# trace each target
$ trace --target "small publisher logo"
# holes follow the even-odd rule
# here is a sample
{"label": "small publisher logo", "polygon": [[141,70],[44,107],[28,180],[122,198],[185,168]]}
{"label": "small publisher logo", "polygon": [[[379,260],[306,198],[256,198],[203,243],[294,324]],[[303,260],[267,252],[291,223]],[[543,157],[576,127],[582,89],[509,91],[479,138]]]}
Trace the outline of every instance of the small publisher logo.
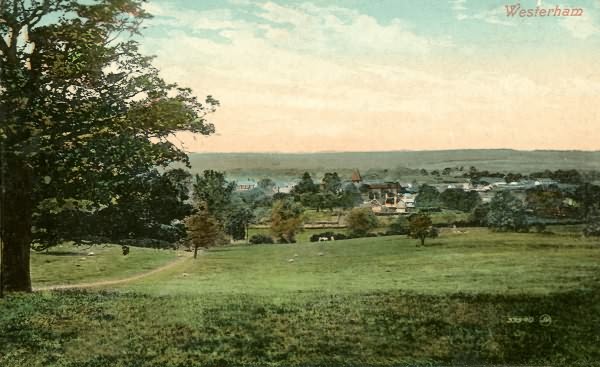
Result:
{"label": "small publisher logo", "polygon": [[[508,316],[506,322],[510,324],[531,324],[535,323],[536,319],[534,316]],[[547,326],[551,325],[552,321],[551,315],[546,314],[542,314],[537,320],[539,325],[547,327]]]}
{"label": "small publisher logo", "polygon": [[548,326],[552,323],[552,319],[550,315],[546,314],[539,316],[539,324],[542,326]]}

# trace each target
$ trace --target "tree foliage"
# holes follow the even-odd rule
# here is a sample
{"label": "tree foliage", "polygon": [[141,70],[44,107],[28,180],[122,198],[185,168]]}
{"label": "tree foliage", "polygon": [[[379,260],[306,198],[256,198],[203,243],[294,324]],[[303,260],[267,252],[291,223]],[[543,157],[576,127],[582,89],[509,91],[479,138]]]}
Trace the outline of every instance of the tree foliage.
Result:
{"label": "tree foliage", "polygon": [[496,231],[512,231],[519,232],[528,231],[528,224],[525,212],[525,209],[521,200],[517,198],[507,191],[499,191],[492,199],[489,206],[489,211],[487,215],[487,221],[488,227]]}
{"label": "tree foliage", "polygon": [[344,208],[352,208],[356,206],[362,202],[362,197],[360,193],[358,188],[352,183],[348,183],[348,184],[344,186],[341,196],[340,201],[340,206]]}
{"label": "tree foliage", "polygon": [[489,203],[482,203],[476,207],[472,210],[469,217],[469,221],[479,226],[487,226],[487,218],[489,211]]}
{"label": "tree foliage", "polygon": [[353,236],[364,236],[370,231],[376,228],[380,224],[377,218],[370,208],[353,208],[350,212],[346,217],[345,221],[349,231]]}
{"label": "tree foliage", "polygon": [[206,208],[209,213],[223,223],[227,214],[227,210],[230,205],[233,193],[235,189],[235,183],[227,181],[223,172],[211,170],[205,170],[202,175],[196,175],[192,190],[194,200],[198,203],[202,203]]}
{"label": "tree foliage", "polygon": [[434,238],[438,236],[438,230],[434,227],[431,219],[428,215],[423,213],[413,215],[409,217],[409,233],[412,238],[419,239],[421,246],[425,246],[425,239],[429,237],[430,238]]}
{"label": "tree foliage", "polygon": [[415,206],[419,208],[431,208],[440,206],[440,194],[436,188],[429,185],[424,184],[419,187],[418,193],[415,199]]}
{"label": "tree foliage", "polygon": [[394,221],[390,223],[389,230],[392,234],[403,235],[409,234],[410,232],[409,219],[405,216],[398,216]]}
{"label": "tree foliage", "polygon": [[332,173],[330,172],[324,174],[324,176],[322,180],[323,184],[323,190],[330,193],[335,194],[339,194],[342,189],[342,182],[336,171]]}
{"label": "tree foliage", "polygon": [[198,248],[208,248],[216,245],[221,233],[221,224],[206,208],[202,208],[192,215],[186,218],[185,223],[187,234],[187,238],[188,242],[194,251],[194,258],[197,257]]}
{"label": "tree foliage", "polygon": [[577,201],[579,205],[579,214],[582,219],[587,220],[591,216],[600,215],[600,186],[588,183],[585,183],[580,185],[576,188],[574,196]]}
{"label": "tree foliage", "polygon": [[548,187],[539,186],[526,191],[526,207],[538,217],[556,219],[577,215],[575,207],[568,204],[569,198],[570,195],[562,191],[556,185],[552,185]]}
{"label": "tree foliage", "polygon": [[150,16],[142,9],[142,0],[98,0],[91,4],[67,0],[1,0],[0,5],[0,135],[2,150],[2,184],[6,192],[2,205],[2,239],[4,243],[5,285],[8,290],[30,291],[29,260],[29,245],[44,235],[43,223],[35,223],[34,215],[42,204],[52,200],[60,208],[74,202],[86,202],[86,209],[97,210],[114,202],[126,191],[131,178],[146,174],[158,166],[166,167],[173,161],[187,162],[187,155],[168,139],[180,130],[203,134],[211,134],[215,127],[204,119],[219,104],[211,96],[200,102],[189,90],[163,81],[151,63],[153,58],[141,55],[136,39],[127,36],[138,32],[141,22]]}
{"label": "tree foliage", "polygon": [[227,234],[231,236],[235,240],[239,240],[246,239],[249,225],[254,221],[255,215],[254,211],[241,200],[237,200],[231,204],[227,214],[224,227]]}
{"label": "tree foliage", "polygon": [[299,204],[289,199],[284,200],[279,200],[275,202],[272,208],[270,219],[271,227],[271,233],[283,243],[294,243],[296,233],[303,228],[304,216],[304,208]]}
{"label": "tree foliage", "polygon": [[41,250],[65,241],[73,241],[79,244],[94,242],[134,243],[138,240],[167,244],[177,242],[185,236],[185,228],[181,221],[192,212],[192,206],[188,201],[191,175],[183,169],[172,169],[161,173],[156,170],[131,178],[112,202],[98,209],[94,209],[90,201],[67,200],[60,206],[56,199],[48,199],[41,202],[34,216],[36,242],[35,249]]}
{"label": "tree foliage", "polygon": [[266,193],[272,193],[274,188],[276,187],[276,183],[271,179],[269,178],[261,178],[257,183],[257,187],[261,190]]}
{"label": "tree foliage", "polygon": [[445,208],[453,210],[457,210],[465,212],[469,212],[481,203],[481,199],[478,193],[474,191],[465,191],[461,189],[453,188],[449,188],[443,192],[439,195],[439,199],[441,203]]}
{"label": "tree foliage", "polygon": [[315,184],[309,172],[305,172],[302,176],[299,182],[294,186],[292,190],[292,194],[297,195],[307,194],[314,193],[318,193],[319,189],[319,185]]}

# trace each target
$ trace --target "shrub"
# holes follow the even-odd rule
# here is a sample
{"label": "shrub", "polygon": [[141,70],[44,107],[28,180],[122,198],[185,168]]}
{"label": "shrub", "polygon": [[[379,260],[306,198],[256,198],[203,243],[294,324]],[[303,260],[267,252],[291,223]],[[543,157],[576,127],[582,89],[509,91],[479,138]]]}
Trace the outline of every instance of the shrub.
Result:
{"label": "shrub", "polygon": [[328,238],[328,241],[332,237],[336,240],[343,240],[348,238],[349,237],[342,233],[327,232],[323,232],[323,233],[314,234],[310,237],[310,241],[313,242],[318,242],[320,237],[324,237]]}
{"label": "shrub", "polygon": [[274,242],[273,238],[269,236],[261,234],[256,234],[252,236],[251,236],[249,240],[250,245],[251,244],[273,244]]}
{"label": "shrub", "polygon": [[408,218],[405,216],[399,216],[395,221],[391,223],[389,229],[386,233],[390,233],[387,235],[404,235],[409,234],[409,225]]}

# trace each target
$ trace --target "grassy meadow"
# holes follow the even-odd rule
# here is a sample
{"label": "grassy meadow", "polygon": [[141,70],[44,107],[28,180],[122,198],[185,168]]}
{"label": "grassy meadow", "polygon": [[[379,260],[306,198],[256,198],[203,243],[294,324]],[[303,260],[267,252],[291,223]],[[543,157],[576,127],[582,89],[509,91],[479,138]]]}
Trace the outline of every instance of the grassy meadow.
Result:
{"label": "grassy meadow", "polygon": [[[439,238],[427,241],[427,247],[417,247],[415,240],[397,236],[285,245],[240,245],[206,250],[196,261],[188,257],[175,268],[117,286],[88,290],[41,291],[32,295],[13,295],[0,301],[0,366],[229,366],[367,366],[495,364],[564,365],[594,365],[600,358],[600,243],[558,228],[551,228],[554,234],[501,234],[482,229],[467,229],[463,234],[444,229]],[[75,271],[72,264],[63,263],[65,256],[51,254],[34,254],[34,285],[64,282],[63,274]],[[127,262],[136,263],[135,257],[162,257],[156,265],[176,258],[174,253],[134,248]],[[79,266],[89,271],[86,281],[109,276],[108,271],[121,272],[122,263],[94,276],[93,263],[85,260]],[[110,247],[104,252],[96,252],[95,260],[118,264],[124,257]],[[542,323],[541,315],[549,315],[552,322]],[[148,271],[140,265],[135,272]]]}
{"label": "grassy meadow", "polygon": [[130,247],[130,256],[123,256],[121,246],[111,245],[104,245],[89,247],[80,247],[64,244],[50,249],[45,252],[32,252],[31,263],[32,281],[37,288],[52,285],[64,285],[88,282],[106,281],[124,278],[154,269],[176,259],[176,253],[172,251]]}

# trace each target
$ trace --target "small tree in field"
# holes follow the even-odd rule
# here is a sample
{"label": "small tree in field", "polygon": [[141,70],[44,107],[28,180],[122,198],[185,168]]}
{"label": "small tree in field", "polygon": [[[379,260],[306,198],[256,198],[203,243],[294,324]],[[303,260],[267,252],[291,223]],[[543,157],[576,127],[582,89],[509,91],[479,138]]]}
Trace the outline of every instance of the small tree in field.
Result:
{"label": "small tree in field", "polygon": [[299,204],[290,199],[285,200],[279,200],[274,203],[272,210],[270,219],[271,225],[271,232],[278,238],[280,242],[287,243],[295,243],[295,234],[302,229],[304,218],[304,208]]}
{"label": "small tree in field", "polygon": [[378,224],[379,224],[377,218],[370,208],[355,208],[350,211],[346,218],[346,223],[351,234],[357,236],[363,236],[367,234],[370,230],[377,228]]}
{"label": "small tree in field", "polygon": [[425,245],[425,239],[429,237],[430,238],[434,238],[438,236],[438,230],[434,227],[431,218],[427,215],[422,213],[420,214],[415,214],[409,218],[409,232],[411,237],[420,240],[421,247]]}
{"label": "small tree in field", "polygon": [[187,239],[189,243],[194,250],[194,258],[197,258],[198,249],[202,247],[211,247],[215,245],[221,234],[221,226],[218,220],[214,217],[205,209],[201,209],[200,211],[186,218],[185,223],[187,231]]}

